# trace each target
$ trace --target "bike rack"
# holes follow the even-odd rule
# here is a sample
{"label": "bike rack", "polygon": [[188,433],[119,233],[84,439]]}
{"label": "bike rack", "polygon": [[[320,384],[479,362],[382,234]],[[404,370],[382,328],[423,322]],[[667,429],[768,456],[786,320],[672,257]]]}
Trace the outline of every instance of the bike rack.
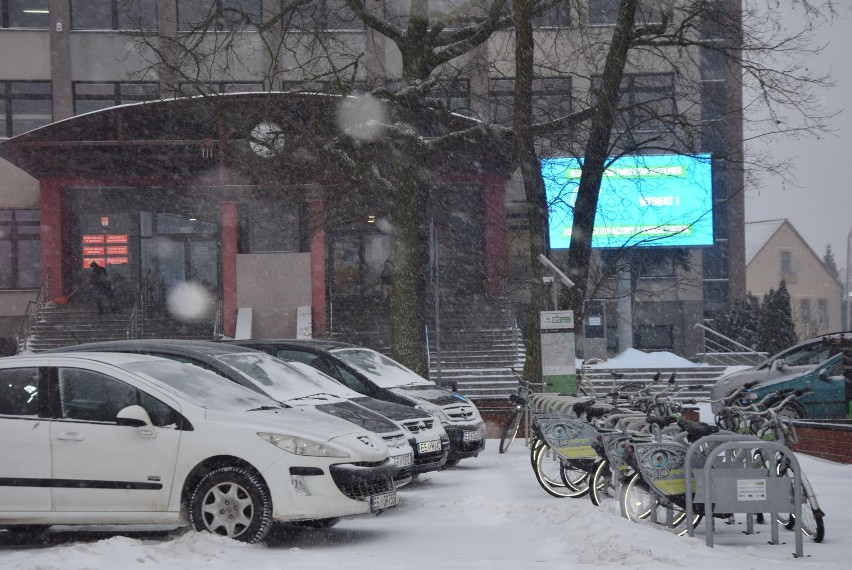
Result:
{"label": "bike rack", "polygon": [[[790,449],[780,443],[767,441],[754,437],[735,434],[713,434],[702,438],[690,445],[685,460],[685,481],[693,481],[692,457],[703,445],[718,444],[708,453],[704,466],[697,469],[701,472],[695,481],[696,487],[695,498],[691,492],[686,493],[686,513],[689,536],[694,536],[694,503],[702,503],[705,507],[706,546],[713,547],[714,531],[714,512],[747,513],[747,534],[753,534],[753,513],[770,513],[772,544],[779,544],[777,513],[793,513],[795,520],[795,557],[803,557],[803,541],[801,523],[801,472],[798,461]],[[789,459],[794,471],[792,480],[789,476],[776,474],[775,452],[781,452]],[[754,462],[753,457],[758,450],[765,450],[762,456],[768,459],[768,465],[760,466]],[[724,460],[716,462],[724,454]]]}

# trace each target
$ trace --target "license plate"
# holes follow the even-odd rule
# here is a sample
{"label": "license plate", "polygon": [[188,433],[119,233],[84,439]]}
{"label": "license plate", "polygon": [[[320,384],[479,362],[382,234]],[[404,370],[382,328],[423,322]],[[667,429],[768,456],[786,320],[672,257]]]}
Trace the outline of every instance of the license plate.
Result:
{"label": "license plate", "polygon": [[370,496],[370,511],[374,513],[383,510],[397,506],[398,502],[398,496],[395,490],[391,492],[378,495]]}
{"label": "license plate", "polygon": [[475,431],[465,431],[463,434],[463,442],[472,442],[481,441],[482,437],[481,431],[477,430]]}
{"label": "license plate", "polygon": [[413,454],[409,453],[407,454],[401,455],[393,457],[399,468],[410,467],[413,463]]}
{"label": "license plate", "polygon": [[433,440],[435,441],[420,442],[418,448],[420,453],[439,452],[442,448],[440,440]]}

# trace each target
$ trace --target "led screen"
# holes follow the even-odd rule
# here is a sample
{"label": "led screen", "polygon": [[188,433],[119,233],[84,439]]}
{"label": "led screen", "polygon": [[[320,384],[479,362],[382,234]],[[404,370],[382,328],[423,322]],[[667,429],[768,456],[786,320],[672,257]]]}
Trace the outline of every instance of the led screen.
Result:
{"label": "led screen", "polygon": [[[592,240],[592,248],[615,248],[627,246],[696,246],[713,244],[711,158],[709,154],[689,155],[628,156],[612,160],[605,172],[601,185]],[[565,249],[569,248],[573,221],[573,210],[581,173],[581,160],[570,158],[542,159],[542,170],[549,207],[549,226],[551,249]]]}

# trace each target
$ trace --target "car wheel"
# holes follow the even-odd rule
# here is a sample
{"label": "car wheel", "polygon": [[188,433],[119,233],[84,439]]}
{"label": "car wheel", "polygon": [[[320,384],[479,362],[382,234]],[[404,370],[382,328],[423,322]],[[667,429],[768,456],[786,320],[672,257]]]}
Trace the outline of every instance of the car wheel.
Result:
{"label": "car wheel", "polygon": [[190,521],[195,531],[207,531],[244,542],[255,543],[263,540],[270,530],[272,523],[272,503],[267,488],[257,475],[243,467],[227,466],[210,471],[200,480],[193,490],[190,501]]}
{"label": "car wheel", "polygon": [[794,401],[791,401],[778,411],[777,414],[778,418],[793,420],[803,419],[807,416],[801,405]]}

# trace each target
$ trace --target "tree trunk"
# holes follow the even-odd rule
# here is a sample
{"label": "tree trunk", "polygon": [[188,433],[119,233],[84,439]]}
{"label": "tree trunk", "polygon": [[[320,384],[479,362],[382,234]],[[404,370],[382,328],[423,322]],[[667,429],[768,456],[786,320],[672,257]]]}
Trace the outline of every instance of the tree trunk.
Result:
{"label": "tree trunk", "polygon": [[532,3],[527,0],[513,0],[516,39],[515,50],[516,75],[513,108],[513,121],[516,149],[526,195],[530,241],[530,265],[531,273],[529,314],[525,333],[526,343],[526,355],[523,379],[531,383],[541,383],[542,365],[540,338],[540,313],[546,306],[546,288],[542,280],[542,267],[538,259],[539,254],[547,255],[549,251],[547,228],[548,212],[544,184],[541,173],[540,162],[535,150],[534,138],[530,128],[533,122],[532,103],[532,91],[534,42],[531,15]]}
{"label": "tree trunk", "polygon": [[395,190],[396,249],[391,291],[391,353],[393,358],[427,379],[429,375],[426,349],[425,326],[425,294],[427,282],[427,268],[429,264],[427,211],[428,193],[427,186],[419,180],[416,153],[402,145],[390,145],[394,153],[392,174]]}
{"label": "tree trunk", "polygon": [[589,137],[586,144],[581,177],[574,209],[574,219],[568,258],[568,275],[576,285],[568,291],[566,297],[569,308],[574,310],[575,330],[582,330],[585,316],[585,298],[588,286],[589,266],[591,259],[591,244],[600,187],[606,163],[610,153],[610,139],[620,98],[620,87],[628,54],[633,37],[634,21],[638,0],[620,0],[618,20],[615,26],[602,77],[602,83],[597,102],[597,109],[591,123]]}

